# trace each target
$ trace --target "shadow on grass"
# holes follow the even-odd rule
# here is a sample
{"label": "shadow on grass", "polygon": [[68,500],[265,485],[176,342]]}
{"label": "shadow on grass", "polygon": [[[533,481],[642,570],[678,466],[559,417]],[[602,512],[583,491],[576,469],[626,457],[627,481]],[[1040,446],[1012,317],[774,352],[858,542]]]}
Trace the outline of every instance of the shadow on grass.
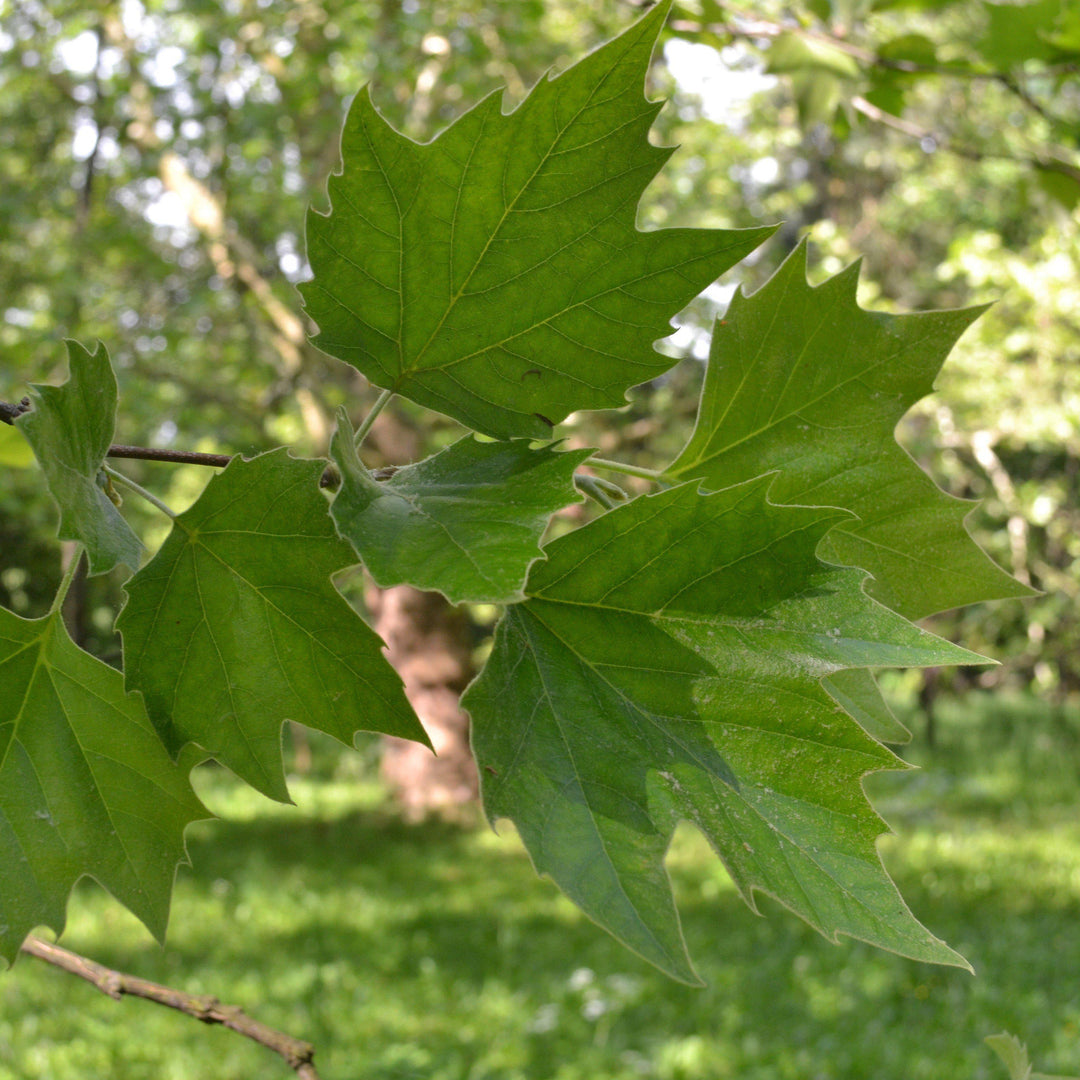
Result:
{"label": "shadow on grass", "polygon": [[[588,922],[549,883],[538,880],[516,841],[497,842],[488,832],[438,824],[410,826],[390,814],[362,810],[319,821],[296,814],[200,826],[189,845],[194,868],[180,877],[169,948],[161,952],[129,927],[116,933],[117,913],[94,889],[80,887],[70,944],[106,963],[244,1005],[259,1018],[316,1042],[325,1077],[560,1080],[645,1076],[669,1080],[739,1076],[787,1078],[995,1077],[999,1068],[981,1045],[981,1037],[1004,1028],[1022,1033],[1048,1071],[1078,1072],[1080,924],[1074,861],[1063,869],[1028,833],[951,836],[918,833],[890,846],[900,887],[919,917],[974,962],[980,977],[910,962],[849,941],[834,947],[771,901],[760,901],[768,919],[754,918],[696,834],[679,834],[672,864],[686,935],[708,988],[700,991],[671,983]],[[161,1058],[191,1061],[188,1077],[278,1075],[263,1051],[238,1048],[236,1036],[208,1038],[185,1018],[150,1018],[137,1014],[156,1033]],[[120,1028],[134,1016],[109,1002],[71,1005],[66,1024],[100,1034],[105,1013]],[[118,1037],[110,1076],[158,1076]],[[10,1075],[87,1076],[85,1059],[78,1064]],[[94,994],[48,981],[64,1000]],[[45,977],[22,966],[13,979]]]}
{"label": "shadow on grass", "polygon": [[[190,830],[191,867],[179,875],[168,948],[159,950],[130,916],[89,882],[76,889],[66,944],[108,964],[241,1006],[268,1024],[315,1042],[324,1080],[634,1080],[863,1080],[867,1078],[1001,1080],[1002,1068],[980,1040],[1002,1028],[1020,1034],[1045,1072],[1080,1075],[1080,830],[1072,722],[1015,714],[1011,727],[977,701],[944,716],[936,756],[915,745],[910,756],[927,764],[926,773],[878,777],[875,796],[899,833],[882,844],[887,863],[917,917],[971,960],[979,975],[918,964],[848,941],[834,947],[772,901],[760,898],[764,920],[749,912],[701,838],[686,829],[677,836],[670,865],[691,952],[708,987],[699,991],[670,982],[594,926],[534,871],[514,837],[438,823],[413,826],[360,800],[332,774],[312,779],[298,809],[241,802],[242,820],[205,822]],[[123,1080],[239,1080],[292,1075],[266,1052],[231,1034],[138,1002],[113,1003],[79,981],[23,959],[0,983],[0,1080],[74,1080],[97,1075]],[[226,777],[210,775],[225,799],[235,798]]]}

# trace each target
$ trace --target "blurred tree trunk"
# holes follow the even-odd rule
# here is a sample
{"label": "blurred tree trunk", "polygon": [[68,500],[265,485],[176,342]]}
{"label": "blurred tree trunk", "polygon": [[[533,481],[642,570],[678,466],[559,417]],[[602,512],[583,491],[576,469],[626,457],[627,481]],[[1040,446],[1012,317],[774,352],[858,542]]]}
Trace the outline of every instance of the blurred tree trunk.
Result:
{"label": "blurred tree trunk", "polygon": [[437,755],[416,742],[385,738],[381,772],[410,818],[420,819],[432,813],[447,813],[475,799],[478,791],[477,775],[469,747],[467,715],[458,707],[459,696],[473,674],[471,659],[471,626],[465,614],[452,608],[441,595],[402,586],[384,590],[369,589],[368,601],[376,630],[388,645],[388,659],[402,677],[408,697],[428,733]]}

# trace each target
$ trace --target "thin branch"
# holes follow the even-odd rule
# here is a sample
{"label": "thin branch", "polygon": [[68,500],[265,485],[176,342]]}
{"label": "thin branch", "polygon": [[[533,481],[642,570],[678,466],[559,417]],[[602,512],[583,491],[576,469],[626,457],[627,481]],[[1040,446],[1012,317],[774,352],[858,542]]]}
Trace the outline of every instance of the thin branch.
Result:
{"label": "thin branch", "polygon": [[50,608],[50,616],[61,610],[71,585],[78,573],[84,550],[82,544],[76,544]]}
{"label": "thin branch", "polygon": [[[874,121],[911,137],[921,140],[930,139],[937,145],[944,145],[947,141],[939,134],[924,128],[913,122],[905,120],[878,107],[860,95],[856,95],[851,98],[851,104],[854,109]],[[963,156],[968,156],[960,150],[955,150]],[[972,149],[971,154],[980,153]]]}
{"label": "thin branch", "polygon": [[942,134],[884,111],[860,95],[854,95],[850,100],[853,108],[870,119],[920,141],[931,140],[935,146],[968,160],[979,161],[997,160],[1032,166],[1048,171],[1055,171],[1067,176],[1080,184],[1080,168],[1054,157],[1017,156],[990,152],[952,141]]}
{"label": "thin branch", "polygon": [[[795,35],[809,41],[819,42],[851,57],[864,66],[912,74],[930,75],[974,81],[982,80],[999,83],[1051,126],[1067,132],[1071,127],[1065,119],[1056,115],[1033,95],[1010,72],[972,68],[936,63],[926,63],[905,58],[886,57],[835,34],[795,24],[786,24],[764,19],[725,5],[738,22],[706,23],[676,19],[669,24],[673,31],[692,34],[706,31],[752,42],[756,38],[775,39],[785,35]],[[1044,71],[1069,73],[1075,70],[1076,64],[1069,63],[1061,65],[1047,65]]]}
{"label": "thin branch", "polygon": [[[235,455],[217,454],[126,445],[114,444],[106,452],[107,458],[145,460],[179,464],[192,464],[218,468],[226,467]],[[0,421],[12,425],[16,417],[30,410],[31,406],[29,398],[24,398],[17,405],[0,401]],[[127,478],[107,468],[108,473],[162,508],[164,504],[157,503],[154,498]],[[320,480],[320,488],[331,488],[337,485],[339,478],[332,466],[328,466]]]}
{"label": "thin branch", "polygon": [[354,440],[354,445],[358,447],[362,444],[377,417],[395,394],[389,390],[384,389],[355,433]]}
{"label": "thin branch", "polygon": [[23,952],[83,979],[111,998],[119,1000],[125,995],[143,998],[184,1013],[207,1024],[224,1026],[278,1053],[302,1080],[319,1080],[313,1063],[314,1049],[311,1044],[271,1028],[247,1016],[239,1007],[224,1005],[211,995],[194,995],[135,976],[110,969],[95,961],[31,935],[21,946]]}
{"label": "thin branch", "polygon": [[226,467],[232,459],[231,455],[205,453],[180,450],[173,450],[127,445],[110,445],[106,456],[122,459],[133,459],[188,464],[204,465],[210,467]]}

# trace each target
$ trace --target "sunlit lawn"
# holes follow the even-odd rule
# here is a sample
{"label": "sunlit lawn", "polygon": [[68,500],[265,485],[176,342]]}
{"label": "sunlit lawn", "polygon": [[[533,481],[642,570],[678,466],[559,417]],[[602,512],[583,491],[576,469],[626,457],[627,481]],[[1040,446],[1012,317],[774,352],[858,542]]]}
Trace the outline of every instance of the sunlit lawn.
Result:
{"label": "sunlit lawn", "polygon": [[[243,1006],[261,1020],[316,1043],[321,1076],[341,1080],[422,1077],[434,1080],[662,1078],[973,1080],[1007,1076],[981,1039],[1004,1028],[1023,1037],[1041,1071],[1080,1076],[1080,822],[1077,807],[1080,719],[984,699],[952,707],[942,721],[939,750],[909,752],[929,766],[924,772],[879,776],[874,797],[899,834],[882,842],[883,855],[916,914],[971,961],[978,975],[901,960],[852,942],[833,947],[766,899],[758,919],[743,904],[702,841],[689,831],[678,836],[671,863],[690,949],[709,987],[700,991],[671,983],[592,926],[549,883],[538,880],[513,836],[441,825],[407,826],[391,815],[350,764],[293,781],[297,807],[276,807],[238,787],[220,770],[204,770],[199,782],[209,803],[229,820],[200,824],[189,832],[193,869],[181,871],[166,950],[96,886],[84,882],[73,898],[65,944],[113,966]],[[233,1080],[294,1075],[277,1057],[234,1034],[131,998],[118,1004],[71,977],[26,957],[0,979],[0,1077]]]}

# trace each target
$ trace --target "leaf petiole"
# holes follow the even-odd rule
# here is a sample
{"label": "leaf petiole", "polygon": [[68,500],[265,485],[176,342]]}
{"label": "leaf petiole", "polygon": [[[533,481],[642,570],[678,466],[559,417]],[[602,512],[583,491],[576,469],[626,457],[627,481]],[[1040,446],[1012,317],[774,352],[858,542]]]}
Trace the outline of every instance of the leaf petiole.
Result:
{"label": "leaf petiole", "polygon": [[369,432],[375,420],[394,395],[393,391],[384,389],[356,431],[354,437],[354,445],[359,448]]}
{"label": "leaf petiole", "polygon": [[591,467],[613,471],[663,484],[671,482],[671,479],[666,473],[594,456],[587,459],[585,463]]}
{"label": "leaf petiole", "polygon": [[57,590],[49,611],[49,615],[55,615],[61,609],[71,585],[77,573],[84,554],[84,546],[80,543],[76,543],[70,559]]}
{"label": "leaf petiole", "polygon": [[601,478],[582,474],[575,474],[574,479],[575,486],[586,496],[591,498],[608,510],[612,509],[620,502],[624,502],[627,498],[626,492],[614,484]]}
{"label": "leaf petiole", "polygon": [[103,471],[116,482],[136,493],[174,521],[177,516],[173,510],[150,492],[123,474],[106,465],[102,465]]}

